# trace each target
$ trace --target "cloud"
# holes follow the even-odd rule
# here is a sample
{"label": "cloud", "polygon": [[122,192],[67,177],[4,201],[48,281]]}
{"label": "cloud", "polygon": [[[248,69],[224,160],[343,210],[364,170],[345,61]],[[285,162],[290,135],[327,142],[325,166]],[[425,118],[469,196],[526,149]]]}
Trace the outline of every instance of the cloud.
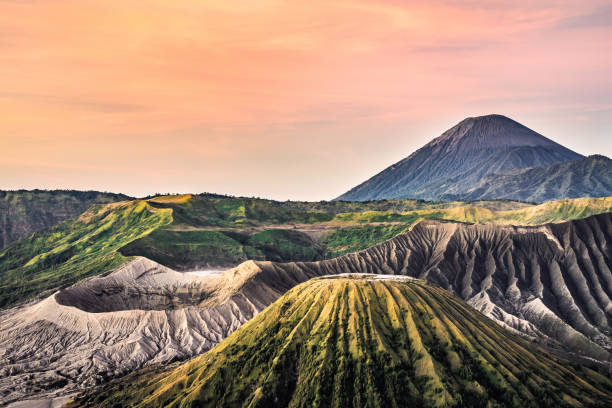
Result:
{"label": "cloud", "polygon": [[588,13],[568,17],[563,19],[557,24],[557,28],[566,29],[586,29],[591,28],[612,27],[612,3],[598,8]]}
{"label": "cloud", "polygon": [[[162,164],[183,174],[183,184],[198,187],[206,174],[207,191],[217,187],[237,193],[251,184],[265,190],[260,194],[283,198],[295,179],[311,177],[314,182],[303,184],[300,198],[308,198],[312,191],[331,191],[335,194],[406,155],[464,117],[492,111],[508,114],[519,120],[545,114],[563,124],[574,106],[609,106],[612,93],[612,41],[606,41],[606,30],[574,29],[605,24],[611,13],[597,2],[547,1],[388,1],[358,0],[291,2],[278,0],[224,1],[104,0],[0,1],[0,140],[5,157],[28,157],[29,162],[61,162],[72,169],[109,161],[115,175],[95,174],[106,185],[114,183],[122,169],[138,168],[152,177],[141,182],[153,191],[171,188],[154,185]],[[20,166],[12,162],[17,178]]]}
{"label": "cloud", "polygon": [[11,99],[15,99],[32,102],[48,104],[57,104],[89,111],[100,113],[119,113],[143,111],[148,108],[143,105],[139,105],[117,102],[110,102],[82,99],[71,97],[28,93],[10,92],[0,92],[0,98]]}

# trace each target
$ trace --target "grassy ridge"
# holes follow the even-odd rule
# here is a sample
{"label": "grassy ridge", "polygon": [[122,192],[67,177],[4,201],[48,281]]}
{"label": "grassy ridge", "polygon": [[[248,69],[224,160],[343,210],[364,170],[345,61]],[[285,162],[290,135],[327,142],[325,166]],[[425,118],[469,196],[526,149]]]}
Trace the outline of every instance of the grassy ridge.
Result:
{"label": "grassy ridge", "polygon": [[204,227],[239,228],[262,225],[292,223],[302,223],[309,224],[330,221],[333,217],[332,213],[315,210],[305,210],[293,207],[284,203],[268,200],[249,198],[219,197],[215,196],[186,194],[188,195],[172,196],[176,199],[167,198],[154,198],[148,201],[152,206],[172,209],[174,216],[173,229],[186,229]]}
{"label": "grassy ridge", "polygon": [[[236,264],[248,259],[286,261],[298,261],[324,259],[368,248],[404,232],[417,222],[424,219],[436,219],[472,223],[507,223],[529,225],[570,220],[604,212],[612,211],[612,198],[565,200],[536,206],[508,201],[468,203],[463,202],[435,203],[413,200],[356,203],[334,202],[306,203],[302,202],[279,202],[257,199],[184,195],[172,200],[167,198],[150,200],[152,205],[173,209],[173,224],[164,228],[174,233],[159,231],[131,244],[123,250],[124,254],[145,256],[171,267],[180,268]],[[304,229],[320,226],[326,229],[316,240],[301,232],[299,225]],[[209,229],[199,233],[192,231]]]}
{"label": "grassy ridge", "polygon": [[325,258],[331,258],[336,257],[347,253],[359,251],[370,247],[390,239],[408,230],[412,224],[402,224],[400,225],[370,225],[341,228],[330,233],[324,238],[323,243],[325,250]]}
{"label": "grassy ridge", "polygon": [[545,223],[562,222],[577,219],[585,218],[593,215],[610,212],[612,211],[612,197],[604,197],[602,198],[585,198],[569,199],[549,202],[515,211],[506,211],[498,213],[499,219],[507,222],[511,222],[534,225]]}
{"label": "grassy ridge", "polygon": [[258,260],[287,261],[287,260],[310,261],[318,260],[324,258],[322,248],[311,240],[308,236],[300,232],[288,229],[268,229],[250,234],[246,232],[227,230],[192,230],[180,231],[160,229],[121,248],[120,252],[127,256],[136,255],[143,256],[176,269],[188,269],[221,266],[232,266],[249,259]]}
{"label": "grassy ridge", "polygon": [[128,243],[143,236],[172,221],[172,214],[170,210],[152,208],[144,201],[131,201],[105,205],[96,205],[76,219],[61,223],[51,229],[35,233],[0,252],[0,307],[4,307],[54,289],[70,285],[84,278],[107,271],[123,263],[127,259],[116,251]]}
{"label": "grassy ridge", "polygon": [[420,219],[439,219],[469,223],[493,223],[523,225],[534,225],[546,223],[570,221],[612,211],[612,196],[602,198],[584,198],[560,200],[516,209],[495,211],[486,207],[480,206],[476,203],[453,206],[448,208],[420,209],[408,212],[376,211],[368,211],[337,214],[332,221],[365,223],[380,222],[399,222],[412,223]]}
{"label": "grassy ridge", "polygon": [[153,198],[94,207],[80,217],[63,222],[50,229],[33,234],[0,252],[0,308],[73,283],[83,278],[111,270],[126,260],[125,256],[144,256],[173,268],[186,269],[235,265],[248,259],[283,261],[308,261],[329,258],[373,246],[405,231],[421,219],[439,219],[475,223],[491,222],[521,224],[534,224],[569,220],[612,211],[612,198],[563,200],[536,206],[504,201],[467,204],[463,202],[445,203],[429,203],[414,200],[353,203],[334,202],[330,203],[278,202],[267,200],[186,194]]}
{"label": "grassy ridge", "polygon": [[109,407],[347,407],[552,407],[610,406],[612,402],[612,380],[594,371],[556,358],[511,333],[444,290],[418,281],[390,281],[360,276],[318,278],[297,286],[209,352],[173,369],[149,369],[115,381],[82,397],[68,406]]}
{"label": "grassy ridge", "polygon": [[69,218],[77,216],[86,210],[93,204],[102,204],[132,199],[130,197],[120,194],[105,193],[93,191],[56,190],[51,191],[43,190],[18,190],[14,191],[0,191],[0,250],[19,239],[23,238],[34,232],[54,225]]}

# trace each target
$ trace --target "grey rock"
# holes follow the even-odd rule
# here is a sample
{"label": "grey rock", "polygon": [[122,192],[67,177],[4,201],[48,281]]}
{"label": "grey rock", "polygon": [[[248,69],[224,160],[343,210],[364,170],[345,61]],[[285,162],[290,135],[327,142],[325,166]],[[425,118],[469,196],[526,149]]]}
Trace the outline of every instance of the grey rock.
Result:
{"label": "grey rock", "polygon": [[[519,200],[529,194],[523,190],[509,192],[503,191],[506,185],[500,175],[535,167],[542,168],[583,159],[583,156],[566,148],[513,120],[501,115],[488,115],[479,117],[467,118],[406,158],[391,166],[337,198],[337,200],[360,201],[409,198],[431,200],[456,199],[505,198]],[[556,187],[550,182],[551,191],[535,196],[541,201],[585,196],[582,189],[571,184]],[[496,190],[481,196],[475,192],[487,187],[493,174],[498,176]],[[612,190],[588,190],[592,197],[612,195]],[[545,182],[546,178],[535,178],[539,172],[529,174],[531,183]],[[606,183],[612,185],[612,179],[608,176]]]}
{"label": "grey rock", "polygon": [[164,363],[197,355],[211,348],[291,288],[313,277],[346,273],[401,275],[423,279],[447,289],[507,328],[561,352],[603,362],[610,360],[612,347],[612,212],[570,222],[532,227],[500,225],[474,225],[437,221],[423,221],[406,233],[366,250],[319,262],[292,262],[248,261],[217,276],[203,278],[174,271],[141,257],[107,275],[86,280],[36,303],[5,311],[0,316],[0,358],[3,362],[0,374],[0,404],[26,397],[32,398],[55,397],[75,392],[152,363]]}

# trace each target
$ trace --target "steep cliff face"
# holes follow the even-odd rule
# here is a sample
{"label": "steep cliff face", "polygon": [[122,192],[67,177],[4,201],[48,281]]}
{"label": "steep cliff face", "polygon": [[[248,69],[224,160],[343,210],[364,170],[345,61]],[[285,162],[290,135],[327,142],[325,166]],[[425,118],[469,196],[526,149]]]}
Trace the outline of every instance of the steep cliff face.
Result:
{"label": "steep cliff face", "polygon": [[537,339],[601,360],[608,360],[612,346],[612,272],[612,214],[605,214],[571,222],[534,227],[521,227],[490,225],[471,225],[433,221],[421,222],[409,232],[384,243],[360,252],[321,262],[276,264],[258,262],[262,280],[285,282],[288,276],[306,278],[314,276],[351,272],[406,275],[428,280],[454,293],[486,314],[507,326],[530,335]]}
{"label": "steep cliff face", "polygon": [[120,194],[105,193],[93,191],[80,191],[64,190],[48,191],[36,190],[30,191],[20,190],[18,191],[0,191],[0,250],[12,243],[32,233],[52,226],[69,218],[75,217],[83,212],[93,204],[101,204],[129,200],[128,196]]}
{"label": "steep cliff face", "polygon": [[295,287],[211,351],[178,367],[140,372],[117,381],[102,389],[91,390],[85,398],[78,398],[69,407],[250,407],[520,407],[605,407],[612,404],[612,380],[596,372],[557,358],[498,325],[443,289],[413,278],[384,275],[344,274],[310,280]]}

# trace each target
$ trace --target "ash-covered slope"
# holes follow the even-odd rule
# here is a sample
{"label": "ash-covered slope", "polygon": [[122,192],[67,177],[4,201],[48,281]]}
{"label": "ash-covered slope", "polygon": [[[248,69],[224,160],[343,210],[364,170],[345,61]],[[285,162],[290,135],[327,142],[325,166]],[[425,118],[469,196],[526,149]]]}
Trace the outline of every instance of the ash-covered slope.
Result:
{"label": "ash-covered slope", "polygon": [[284,263],[249,261],[216,277],[202,279],[175,272],[143,258],[108,275],[84,281],[30,306],[7,310],[0,317],[0,359],[7,362],[0,372],[0,403],[28,397],[63,395],[144,366],[151,362],[167,362],[173,359],[190,357],[209,349],[293,287],[312,278],[343,273],[369,273],[417,277],[434,283],[454,293],[485,314],[510,329],[530,337],[535,342],[566,352],[604,362],[610,359],[612,306],[612,214],[608,213],[570,222],[533,227],[520,227],[501,225],[474,225],[437,221],[421,221],[410,231],[369,249],[325,261]]}
{"label": "ash-covered slope", "polygon": [[[500,173],[510,170],[552,165],[579,159],[583,157],[522,125],[502,115],[488,115],[479,117],[467,118],[406,158],[388,168],[337,198],[338,200],[361,201],[383,199],[414,198],[436,200],[445,195],[454,194],[458,197],[477,185],[480,180],[489,174]],[[558,198],[567,198],[571,196],[564,195]]]}
{"label": "ash-covered slope", "polygon": [[174,271],[144,258],[139,258],[107,275],[92,278],[60,291],[45,299],[27,306],[6,310],[0,317],[0,405],[14,401],[56,397],[98,384],[111,377],[125,374],[146,364],[166,362],[191,357],[209,349],[280,296],[278,292],[268,291],[261,285],[251,290],[244,282],[251,276],[247,263],[239,272],[204,278]]}
{"label": "ash-covered slope", "polygon": [[[557,200],[567,196],[572,197],[601,197],[612,196],[612,160],[604,156],[594,155],[586,158],[550,166],[538,167],[510,172],[506,174],[492,174],[483,178],[476,186],[463,194],[458,195],[465,199],[474,200],[489,199],[493,197],[500,199],[508,199],[537,202]],[[442,197],[447,200],[456,198],[452,193]]]}
{"label": "ash-covered slope", "polygon": [[267,281],[282,280],[289,276],[318,276],[349,272],[407,275],[428,280],[456,294],[484,313],[504,324],[553,347],[559,347],[603,361],[609,360],[612,346],[612,214],[608,213],[570,222],[533,227],[523,227],[492,225],[472,225],[435,221],[425,221],[418,224],[410,231],[382,244],[360,252],[325,261],[308,263],[275,263],[257,262],[263,276],[268,275]]}
{"label": "ash-covered slope", "polygon": [[0,250],[12,243],[32,233],[55,225],[69,218],[75,217],[85,211],[92,205],[109,203],[132,199],[126,195],[91,191],[58,190],[52,191],[34,190],[30,191],[24,190],[16,191],[0,191]]}
{"label": "ash-covered slope", "polygon": [[557,359],[498,325],[443,289],[413,279],[376,275],[337,275],[312,280],[297,286],[211,351],[177,368],[163,370],[156,374],[150,370],[119,380],[102,390],[96,390],[68,405],[75,407],[309,407],[389,407],[496,406],[500,407],[605,406],[612,404],[612,380],[594,371]]}

